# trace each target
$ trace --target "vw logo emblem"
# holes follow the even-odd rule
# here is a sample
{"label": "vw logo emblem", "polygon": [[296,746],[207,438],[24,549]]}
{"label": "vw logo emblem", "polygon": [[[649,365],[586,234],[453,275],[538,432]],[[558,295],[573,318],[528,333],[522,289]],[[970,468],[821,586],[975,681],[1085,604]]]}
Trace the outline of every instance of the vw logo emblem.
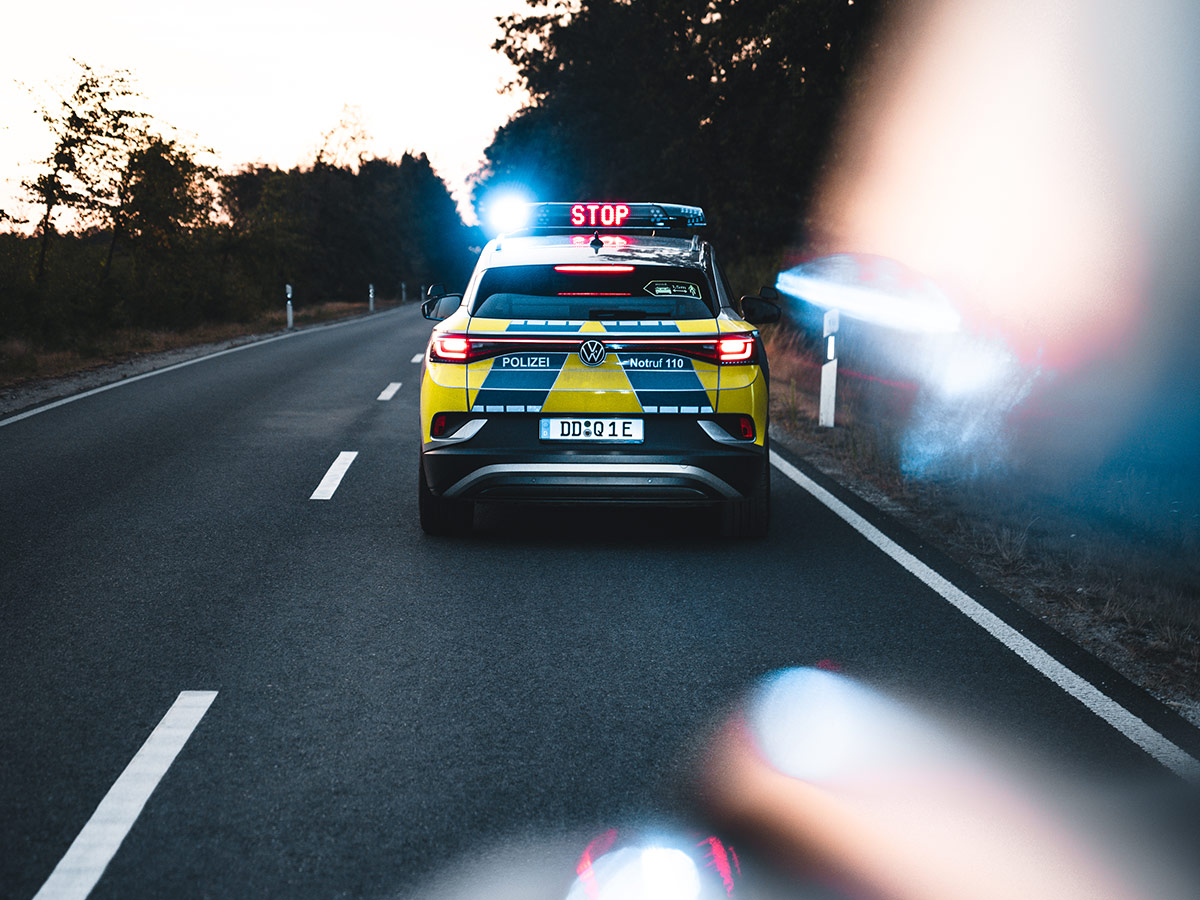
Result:
{"label": "vw logo emblem", "polygon": [[591,367],[599,366],[605,361],[607,354],[606,348],[602,342],[598,340],[588,340],[582,344],[579,350],[579,357],[584,364]]}

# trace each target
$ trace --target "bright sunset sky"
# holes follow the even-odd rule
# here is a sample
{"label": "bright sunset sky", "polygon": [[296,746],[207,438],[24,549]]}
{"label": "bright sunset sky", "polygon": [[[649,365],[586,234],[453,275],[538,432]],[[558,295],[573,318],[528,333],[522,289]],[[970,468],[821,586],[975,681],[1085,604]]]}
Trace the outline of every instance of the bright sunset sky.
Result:
{"label": "bright sunset sky", "polygon": [[518,95],[497,93],[514,73],[506,58],[489,48],[500,33],[494,18],[525,6],[522,0],[405,0],[334,3],[329,0],[212,0],[200,5],[162,0],[65,0],[51,1],[6,4],[0,68],[0,208],[29,214],[13,203],[21,178],[36,174],[35,161],[50,154],[50,138],[26,89],[51,99],[47,83],[70,90],[79,74],[73,56],[99,70],[132,69],[148,111],[202,145],[213,148],[222,169],[232,169],[249,161],[288,166],[311,163],[323,135],[337,124],[346,106],[356,107],[371,138],[369,153],[397,158],[406,150],[424,151],[463,204],[466,176],[476,169],[494,132],[522,103]]}

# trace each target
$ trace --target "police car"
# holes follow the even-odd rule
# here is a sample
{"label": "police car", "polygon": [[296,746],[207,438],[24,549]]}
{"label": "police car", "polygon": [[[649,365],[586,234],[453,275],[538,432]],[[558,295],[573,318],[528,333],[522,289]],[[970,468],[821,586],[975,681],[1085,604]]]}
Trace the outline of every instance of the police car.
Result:
{"label": "police car", "polygon": [[424,361],[420,399],[419,509],[422,528],[432,535],[469,531],[476,502],[651,503],[719,507],[722,534],[759,537],[767,532],[770,503],[767,360],[755,325],[778,320],[780,308],[757,296],[734,299],[711,246],[695,233],[705,223],[702,209],[673,203],[531,203],[526,226],[487,243],[462,296],[434,286],[422,306],[425,317],[436,321]]}

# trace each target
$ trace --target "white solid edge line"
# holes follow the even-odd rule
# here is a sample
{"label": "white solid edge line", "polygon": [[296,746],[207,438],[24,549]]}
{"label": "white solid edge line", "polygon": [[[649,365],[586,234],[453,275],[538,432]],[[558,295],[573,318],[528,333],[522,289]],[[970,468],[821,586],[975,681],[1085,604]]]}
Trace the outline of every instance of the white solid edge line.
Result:
{"label": "white solid edge line", "polygon": [[411,359],[410,362],[414,364],[421,362],[424,356],[423,352],[415,354]]}
{"label": "white solid edge line", "polygon": [[309,499],[314,500],[328,500],[333,496],[349,467],[358,455],[357,451],[342,451],[338,456],[328,470],[318,486]]}
{"label": "white solid edge line", "polygon": [[390,401],[395,395],[403,384],[399,382],[389,383],[389,384],[380,394],[377,398],[377,400],[384,401]]}
{"label": "white solid edge line", "polygon": [[4,419],[0,419],[0,428],[64,405],[110,390],[185,367],[233,353],[269,344],[277,341],[304,335],[317,333],[349,325],[372,320],[395,310],[387,310],[374,316],[367,316],[296,330],[272,337],[250,342],[161,368],[138,374],[45,404]]}
{"label": "white solid edge line", "polygon": [[1200,780],[1200,762],[1087,681],[1073,672],[1033,642],[1021,634],[926,564],[910,553],[772,450],[769,457],[776,468],[840,517],[872,543],[1030,665],[1170,770],[1185,778]]}
{"label": "white solid edge line", "polygon": [[156,787],[216,697],[217,691],[185,691],[180,693],[174,703],[110,789],[47,880],[35,895],[34,900],[82,900],[90,894]]}

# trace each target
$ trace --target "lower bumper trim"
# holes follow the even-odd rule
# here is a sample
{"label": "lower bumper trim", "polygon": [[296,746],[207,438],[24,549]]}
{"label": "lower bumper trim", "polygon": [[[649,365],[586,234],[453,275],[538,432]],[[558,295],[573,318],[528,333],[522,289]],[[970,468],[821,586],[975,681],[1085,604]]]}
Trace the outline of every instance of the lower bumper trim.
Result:
{"label": "lower bumper trim", "polygon": [[681,489],[716,499],[735,499],[741,496],[729,483],[700,467],[678,464],[620,463],[510,463],[484,466],[471,472],[450,486],[443,494],[447,497],[481,496],[491,490],[505,493],[505,488],[523,485],[568,492],[574,487],[586,494],[592,489],[614,488],[631,491],[643,489],[650,493],[660,489],[677,492]]}

